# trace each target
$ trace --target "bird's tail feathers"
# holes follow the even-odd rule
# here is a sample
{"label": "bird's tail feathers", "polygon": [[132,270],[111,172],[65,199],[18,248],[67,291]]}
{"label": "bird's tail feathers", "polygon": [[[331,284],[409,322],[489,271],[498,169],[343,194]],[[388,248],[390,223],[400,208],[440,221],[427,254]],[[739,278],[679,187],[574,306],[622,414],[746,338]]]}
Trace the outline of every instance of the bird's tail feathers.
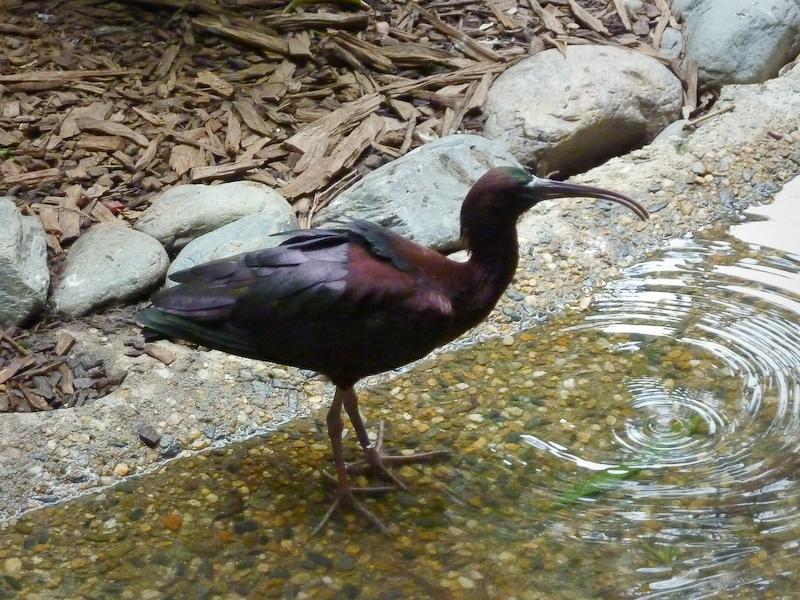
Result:
{"label": "bird's tail feathers", "polygon": [[178,338],[185,339],[233,354],[244,356],[258,357],[259,352],[255,345],[248,341],[247,337],[240,331],[233,331],[222,325],[217,326],[213,323],[192,320],[187,318],[165,312],[156,308],[147,308],[136,315],[137,322],[143,326],[143,333],[146,341],[161,339]]}

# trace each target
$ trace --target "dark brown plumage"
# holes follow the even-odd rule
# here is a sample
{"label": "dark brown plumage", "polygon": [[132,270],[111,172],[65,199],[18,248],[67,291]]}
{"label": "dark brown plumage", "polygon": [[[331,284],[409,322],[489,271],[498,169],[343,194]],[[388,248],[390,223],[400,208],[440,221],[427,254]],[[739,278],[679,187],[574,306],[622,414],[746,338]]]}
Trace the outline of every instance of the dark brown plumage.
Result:
{"label": "dark brown plumage", "polygon": [[394,485],[402,486],[385,464],[431,458],[431,453],[409,457],[387,457],[370,443],[358,410],[353,386],[360,378],[408,364],[460,335],[486,318],[512,279],[518,262],[516,223],[521,213],[548,198],[589,196],[621,203],[646,220],[648,212],[637,202],[621,194],[597,188],[537,178],[519,168],[497,168],[489,171],[474,184],[461,209],[461,233],[471,258],[462,264],[367,221],[354,221],[338,229],[297,231],[276,247],[210,262],[170,276],[179,285],[160,291],[153,299],[154,308],[141,312],[138,319],[148,332],[192,341],[238,355],[319,371],[329,376],[337,388],[327,420],[337,474],[338,496],[320,527],[339,505],[349,503],[381,528],[378,519],[354,498],[342,452],[342,406],[350,417],[369,464]]}

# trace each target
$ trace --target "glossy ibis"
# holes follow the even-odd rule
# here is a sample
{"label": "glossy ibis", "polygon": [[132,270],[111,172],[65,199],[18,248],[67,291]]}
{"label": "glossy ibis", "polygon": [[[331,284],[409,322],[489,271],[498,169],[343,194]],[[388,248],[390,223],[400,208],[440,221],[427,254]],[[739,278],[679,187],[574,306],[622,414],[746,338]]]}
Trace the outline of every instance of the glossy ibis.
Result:
{"label": "glossy ibis", "polygon": [[376,516],[356,500],[354,492],[392,489],[388,487],[360,489],[351,487],[342,447],[342,406],[347,413],[366,456],[366,463],[394,486],[403,486],[386,465],[432,458],[432,453],[410,456],[385,456],[379,442],[372,446],[359,412],[354,384],[363,377],[409,364],[457,337],[486,318],[514,276],[518,260],[517,219],[542,200],[569,197],[592,197],[620,203],[645,220],[649,214],[638,202],[622,194],[598,188],[539,178],[522,169],[505,167],[490,170],[474,184],[461,206],[461,235],[470,256],[468,262],[459,263],[375,224],[358,220],[338,228],[294,231],[279,246],[206,263],[171,275],[179,285],[157,292],[152,307],[137,316],[147,335],[185,339],[237,355],[315,370],[328,376],[337,387],[326,421],[336,470],[337,496],[318,529],[342,503],[351,505],[379,528],[384,528]]}

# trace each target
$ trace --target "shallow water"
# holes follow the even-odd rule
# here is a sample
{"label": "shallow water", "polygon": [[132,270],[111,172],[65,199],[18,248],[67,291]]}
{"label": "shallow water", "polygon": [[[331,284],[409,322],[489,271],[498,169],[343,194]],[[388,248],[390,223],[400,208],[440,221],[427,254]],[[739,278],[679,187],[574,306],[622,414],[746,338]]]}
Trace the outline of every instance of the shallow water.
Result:
{"label": "shallow water", "polygon": [[[799,179],[772,206],[758,210],[772,219],[718,229],[672,243],[668,250],[628,270],[602,293],[589,311],[568,314],[517,336],[512,346],[492,342],[441,357],[361,396],[369,427],[384,419],[390,448],[452,449],[451,458],[398,470],[410,490],[364,501],[393,531],[386,537],[347,513],[338,514],[320,536],[309,534],[328,506],[318,467],[328,467],[329,453],[322,415],[292,423],[268,437],[172,463],[158,473],[124,483],[99,495],[38,511],[0,528],[0,598],[517,598],[794,598],[800,579],[795,573],[800,545],[800,360],[800,249],[795,227],[781,233],[800,197]],[[354,459],[357,455],[352,434],[346,440]]]}

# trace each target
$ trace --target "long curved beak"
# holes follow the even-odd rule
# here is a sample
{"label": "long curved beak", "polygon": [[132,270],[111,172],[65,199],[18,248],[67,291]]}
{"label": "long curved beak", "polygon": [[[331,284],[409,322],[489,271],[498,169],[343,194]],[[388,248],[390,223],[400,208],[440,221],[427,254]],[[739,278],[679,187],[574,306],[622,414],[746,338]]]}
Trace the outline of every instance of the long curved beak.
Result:
{"label": "long curved beak", "polygon": [[601,188],[562,181],[551,180],[534,176],[526,186],[532,193],[531,195],[539,200],[573,197],[591,197],[611,201],[622,205],[631,210],[643,221],[649,219],[649,213],[639,202],[623,194]]}

